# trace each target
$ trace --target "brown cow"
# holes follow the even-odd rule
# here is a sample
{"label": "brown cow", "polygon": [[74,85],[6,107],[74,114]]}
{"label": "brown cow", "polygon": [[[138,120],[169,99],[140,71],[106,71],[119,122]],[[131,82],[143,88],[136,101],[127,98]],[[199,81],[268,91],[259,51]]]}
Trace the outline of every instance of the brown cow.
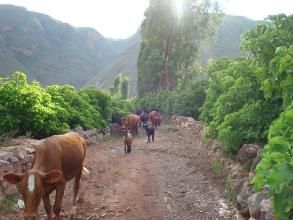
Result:
{"label": "brown cow", "polygon": [[7,173],[2,177],[11,184],[18,184],[18,189],[22,195],[25,203],[24,218],[26,220],[30,220],[39,219],[38,212],[38,207],[42,198],[44,205],[49,220],[52,220],[52,208],[49,195],[52,191],[56,190],[56,196],[53,211],[57,218],[59,220],[62,200],[64,193],[66,182],[74,178],[75,176],[73,205],[75,206],[76,199],[79,189],[80,179],[84,168],[83,163],[86,152],[86,141],[78,134],[74,132],[71,132],[64,135],[54,135],[43,140],[37,148],[34,157],[31,170],[29,170],[23,173]]}
{"label": "brown cow", "polygon": [[156,130],[158,125],[159,126],[160,126],[161,118],[161,116],[159,112],[153,111],[149,113],[149,118],[155,128]]}
{"label": "brown cow", "polygon": [[132,114],[130,114],[125,117],[121,118],[122,129],[125,130],[129,130],[133,133],[138,134],[138,132],[139,120],[140,120],[138,115]]}

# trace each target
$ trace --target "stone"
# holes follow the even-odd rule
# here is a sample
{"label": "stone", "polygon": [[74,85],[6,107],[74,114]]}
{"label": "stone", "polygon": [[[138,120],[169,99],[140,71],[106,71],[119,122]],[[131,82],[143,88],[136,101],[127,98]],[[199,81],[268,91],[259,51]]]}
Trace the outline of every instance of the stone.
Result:
{"label": "stone", "polygon": [[240,194],[240,193],[242,189],[244,184],[247,183],[248,183],[248,182],[247,178],[243,178],[235,181],[232,181],[232,185],[231,189],[233,194],[235,197],[239,194]]}
{"label": "stone", "polygon": [[234,163],[233,162],[232,167],[230,171],[230,174],[232,179],[238,179],[243,177],[246,176],[247,172],[243,169],[240,163]]}
{"label": "stone", "polygon": [[257,154],[260,149],[260,146],[255,144],[244,144],[239,151],[236,157],[237,160],[242,163],[247,161],[248,160],[252,160],[257,157]]}
{"label": "stone", "polygon": [[263,200],[268,198],[269,197],[267,192],[265,191],[260,191],[262,192],[258,192],[252,195],[248,198],[248,205],[250,216],[255,218],[259,218],[261,214],[261,210],[260,205],[262,201]]}
{"label": "stone", "polygon": [[221,149],[222,145],[219,143],[216,142],[212,144],[214,145],[211,146],[211,150],[214,152],[216,152]]}
{"label": "stone", "polygon": [[257,155],[253,160],[252,162],[251,169],[249,170],[254,171],[255,170],[257,165],[261,160],[261,150],[258,150]]}
{"label": "stone", "polygon": [[241,190],[240,194],[237,195],[236,200],[236,207],[241,215],[245,217],[249,217],[250,215],[248,205],[248,199],[252,194],[252,188],[250,184],[249,183],[245,183],[243,186],[242,190]]}
{"label": "stone", "polygon": [[73,128],[71,131],[77,132],[79,134],[83,136],[84,134],[84,129],[81,127],[75,127],[77,128]]}
{"label": "stone", "polygon": [[236,217],[237,220],[247,220],[247,218],[243,217],[239,212]]}
{"label": "stone", "polygon": [[15,156],[19,159],[24,160],[27,156],[27,151],[24,147],[18,146],[14,148],[12,152],[14,153],[14,157]]}
{"label": "stone", "polygon": [[264,220],[273,220],[275,219],[274,216],[272,205],[272,200],[270,199],[265,199],[261,201],[260,206],[261,214],[261,218],[259,219]]}
{"label": "stone", "polygon": [[0,153],[0,160],[7,161],[11,161],[11,160],[14,155],[12,152],[4,152]]}

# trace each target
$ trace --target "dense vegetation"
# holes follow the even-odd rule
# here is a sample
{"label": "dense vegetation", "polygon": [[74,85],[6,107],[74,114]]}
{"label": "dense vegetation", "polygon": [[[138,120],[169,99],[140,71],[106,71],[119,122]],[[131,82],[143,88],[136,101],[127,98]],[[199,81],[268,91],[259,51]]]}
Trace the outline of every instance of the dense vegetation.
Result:
{"label": "dense vegetation", "polygon": [[86,129],[97,128],[103,131],[111,120],[117,121],[121,117],[131,111],[133,107],[130,101],[116,97],[112,97],[106,93],[93,88],[89,88],[77,90],[73,87],[68,85],[62,86],[54,85],[44,88],[37,82],[28,83],[25,73],[16,72],[9,78],[2,78],[0,82],[0,135],[11,132],[17,135],[30,135],[39,138],[54,134],[63,133],[75,127],[80,126]]}
{"label": "dense vegetation", "polygon": [[[276,219],[292,219],[293,215],[293,135],[293,43],[293,16],[277,15],[269,17],[270,22],[259,25],[245,34],[242,41],[242,51],[248,56],[232,60],[225,58],[211,63],[205,71],[194,68],[177,69],[176,88],[170,91],[163,91],[159,93],[149,93],[138,100],[136,104],[141,107],[158,109],[164,113],[178,113],[200,118],[207,126],[206,137],[217,138],[222,142],[224,147],[223,151],[227,154],[236,154],[244,143],[258,143],[264,146],[261,161],[257,167],[253,181],[256,191],[266,186],[273,196],[273,204],[275,211]],[[204,72],[207,74],[198,74]]]}

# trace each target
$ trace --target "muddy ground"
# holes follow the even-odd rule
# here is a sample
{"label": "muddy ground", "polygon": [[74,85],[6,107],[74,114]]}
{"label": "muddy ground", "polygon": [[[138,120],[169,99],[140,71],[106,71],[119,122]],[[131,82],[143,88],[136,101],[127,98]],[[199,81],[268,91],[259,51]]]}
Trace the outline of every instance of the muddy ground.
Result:
{"label": "muddy ground", "polygon": [[[139,137],[134,138],[131,154],[125,155],[121,137],[105,137],[99,144],[88,146],[85,165],[91,172],[89,176],[82,179],[80,194],[80,199],[77,206],[77,213],[74,219],[137,220],[147,219],[162,220],[166,219],[177,220],[202,220],[231,219],[232,214],[230,203],[224,196],[224,177],[214,172],[211,168],[212,159],[207,156],[207,151],[200,145],[199,138],[193,135],[188,130],[177,127],[173,124],[163,124],[156,132],[155,142],[147,144],[145,135],[142,130]],[[72,183],[68,182],[66,190],[62,210],[64,219],[70,219],[68,214],[72,205]],[[17,215],[2,217],[2,219],[18,219],[22,212]],[[45,212],[41,206],[40,212],[45,220]]]}

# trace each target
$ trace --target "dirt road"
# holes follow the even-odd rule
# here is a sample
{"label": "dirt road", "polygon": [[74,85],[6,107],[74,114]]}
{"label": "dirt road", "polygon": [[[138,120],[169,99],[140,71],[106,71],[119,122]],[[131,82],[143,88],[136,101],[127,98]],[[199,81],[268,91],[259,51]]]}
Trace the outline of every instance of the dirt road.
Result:
{"label": "dirt road", "polygon": [[[158,128],[154,143],[147,144],[145,135],[134,138],[131,154],[125,156],[121,138],[108,137],[99,144],[88,147],[85,165],[91,172],[87,178],[83,178],[80,199],[78,203],[76,219],[93,219],[129,220],[152,219],[156,220],[173,219],[180,220],[231,219],[229,204],[224,197],[224,180],[211,170],[211,158],[208,158],[206,150],[200,145],[198,139],[182,128],[177,128],[172,124],[166,124]],[[72,202],[72,187],[70,182],[67,186],[62,210],[70,210]]]}

